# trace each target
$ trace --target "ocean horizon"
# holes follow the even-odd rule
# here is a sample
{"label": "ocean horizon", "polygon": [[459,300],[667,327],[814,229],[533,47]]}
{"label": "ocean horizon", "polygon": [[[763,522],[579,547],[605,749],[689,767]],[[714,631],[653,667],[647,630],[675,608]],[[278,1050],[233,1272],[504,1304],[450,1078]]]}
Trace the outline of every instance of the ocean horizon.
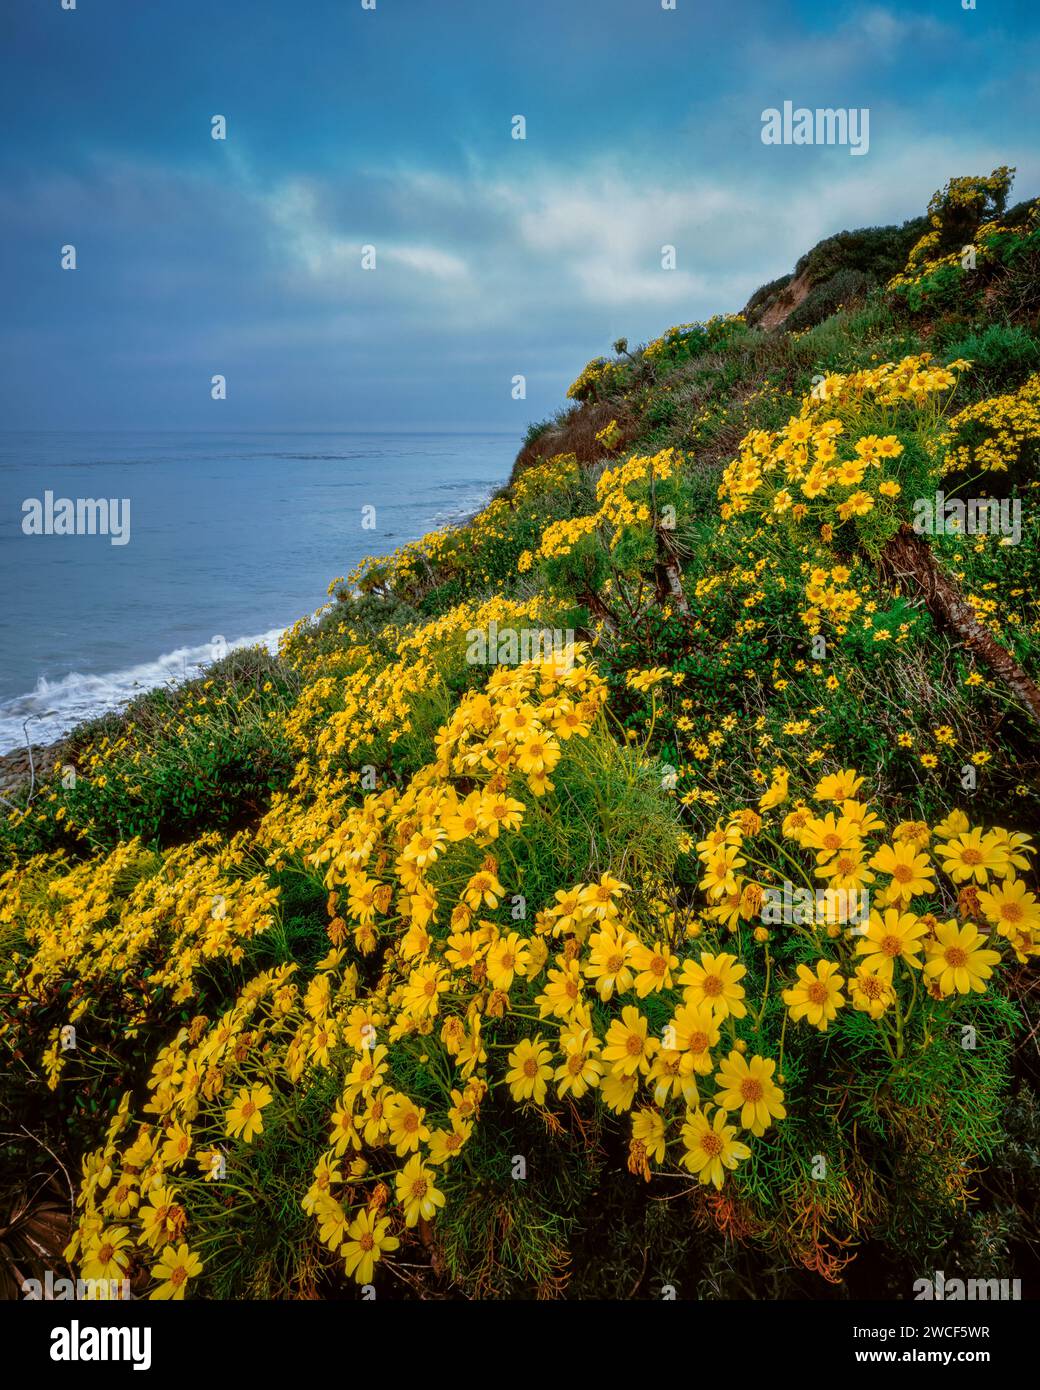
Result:
{"label": "ocean horizon", "polygon": [[[9,597],[0,621],[0,755],[30,742],[51,743],[85,720],[118,708],[150,688],[191,678],[226,649],[262,643],[273,649],[282,630],[324,603],[328,584],[370,554],[380,554],[474,513],[507,478],[520,442],[515,434],[489,431],[130,431],[0,431],[0,582]],[[95,534],[60,534],[61,499],[114,502],[109,535],[104,508]]]}

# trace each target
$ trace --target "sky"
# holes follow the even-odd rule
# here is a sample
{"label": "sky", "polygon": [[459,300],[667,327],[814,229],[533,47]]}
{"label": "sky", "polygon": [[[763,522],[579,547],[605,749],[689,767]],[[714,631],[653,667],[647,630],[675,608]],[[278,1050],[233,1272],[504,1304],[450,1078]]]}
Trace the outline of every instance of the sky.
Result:
{"label": "sky", "polygon": [[[757,286],[785,272],[822,236],[917,216],[948,177],[1017,165],[1015,199],[1040,194],[1040,6],[1033,0],[893,0],[887,3],[805,0],[648,0],[374,0],[147,0],[2,0],[0,37],[0,427],[16,429],[383,429],[516,431],[555,412],[582,366],[622,335],[641,343],[674,324],[739,310]],[[869,149],[763,144],[762,111],[796,106],[869,109]],[[65,245],[76,247],[76,270],[60,267]],[[226,400],[211,398],[216,374],[226,378]],[[211,138],[216,115],[226,118],[226,140]],[[675,269],[662,268],[662,247],[675,247]],[[375,247],[375,270],[362,268],[364,246]],[[526,139],[513,139],[514,116],[524,116]]]}

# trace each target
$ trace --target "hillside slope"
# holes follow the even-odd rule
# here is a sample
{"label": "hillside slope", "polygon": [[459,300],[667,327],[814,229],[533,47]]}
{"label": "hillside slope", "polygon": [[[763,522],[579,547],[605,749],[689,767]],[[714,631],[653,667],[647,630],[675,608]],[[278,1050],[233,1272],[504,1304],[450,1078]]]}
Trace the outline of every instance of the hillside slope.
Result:
{"label": "hillside slope", "polygon": [[[644,347],[588,363],[556,419],[531,428],[509,486],[469,523],[366,562],[286,638],[280,657],[238,652],[198,681],[75,734],[41,792],[7,817],[2,833],[4,1111],[6,1203],[20,1211],[0,1249],[9,1281],[64,1254],[83,1277],[124,1278],[143,1296],[342,1297],[373,1281],[389,1296],[656,1297],[667,1282],[683,1297],[908,1297],[922,1271],[1032,1278],[1040,1136],[1034,1008],[1040,919],[1033,838],[1040,815],[1040,554],[1036,498],[1040,457],[1040,200],[1006,211],[1012,171],[951,181],[916,224],[832,238],[796,274],[846,306],[802,327],[756,328],[785,287],[764,287],[742,315],[672,328]],[[50,1152],[76,1177],[76,1228],[63,1228],[64,1179]]]}

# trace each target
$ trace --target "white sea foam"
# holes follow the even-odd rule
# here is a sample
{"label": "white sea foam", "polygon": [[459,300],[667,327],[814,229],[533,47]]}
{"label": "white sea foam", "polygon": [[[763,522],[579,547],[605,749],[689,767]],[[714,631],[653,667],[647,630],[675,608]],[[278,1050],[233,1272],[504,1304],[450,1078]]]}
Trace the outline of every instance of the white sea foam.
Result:
{"label": "white sea foam", "polygon": [[109,674],[92,675],[73,672],[55,681],[40,677],[33,692],[0,702],[0,754],[24,746],[27,734],[30,742],[38,744],[52,742],[81,722],[107,712],[118,710],[135,697],[158,686],[178,684],[199,674],[201,669],[229,650],[262,645],[274,653],[282,630],[274,629],[265,633],[241,638],[222,646],[211,641],[195,646],[178,648],[151,661]]}

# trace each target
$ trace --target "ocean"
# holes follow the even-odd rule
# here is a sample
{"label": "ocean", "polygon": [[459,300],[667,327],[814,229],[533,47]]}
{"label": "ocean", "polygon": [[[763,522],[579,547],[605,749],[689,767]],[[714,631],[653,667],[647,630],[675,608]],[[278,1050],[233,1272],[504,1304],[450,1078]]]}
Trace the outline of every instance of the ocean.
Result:
{"label": "ocean", "polygon": [[[23,744],[25,720],[32,743],[50,742],[84,719],[115,709],[148,688],[189,678],[223,649],[262,642],[273,648],[281,631],[325,601],[328,583],[369,554],[380,554],[475,512],[507,478],[520,441],[510,433],[0,433],[0,666],[0,754]],[[63,534],[62,514],[79,502],[79,525],[93,525],[95,534]],[[114,499],[112,510],[83,507],[86,499]]]}

